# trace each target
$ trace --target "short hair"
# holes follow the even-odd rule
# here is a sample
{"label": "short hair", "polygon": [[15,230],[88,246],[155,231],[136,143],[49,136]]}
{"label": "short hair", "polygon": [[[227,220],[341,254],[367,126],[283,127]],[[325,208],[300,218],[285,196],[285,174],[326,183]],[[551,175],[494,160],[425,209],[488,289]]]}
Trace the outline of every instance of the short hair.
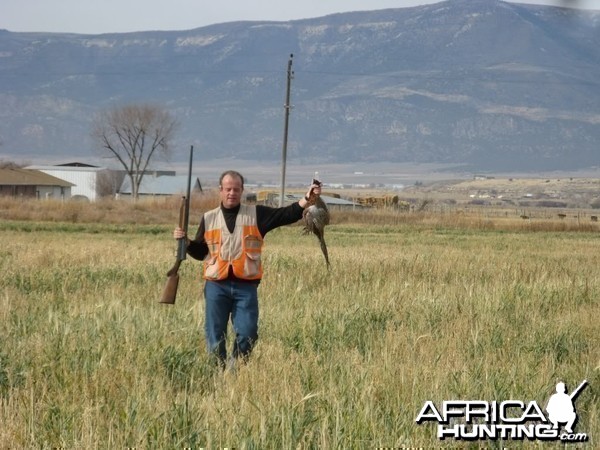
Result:
{"label": "short hair", "polygon": [[242,188],[243,190],[244,186],[244,177],[238,172],[234,170],[228,170],[224,172],[220,175],[219,182],[219,186],[222,187],[222,180],[223,180],[225,176],[237,177],[241,180]]}

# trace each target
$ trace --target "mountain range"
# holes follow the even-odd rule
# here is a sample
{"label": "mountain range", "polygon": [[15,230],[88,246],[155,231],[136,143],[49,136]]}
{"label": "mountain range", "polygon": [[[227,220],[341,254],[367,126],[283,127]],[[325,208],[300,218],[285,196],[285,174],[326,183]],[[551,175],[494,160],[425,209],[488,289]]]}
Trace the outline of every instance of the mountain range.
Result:
{"label": "mountain range", "polygon": [[156,104],[169,110],[179,123],[174,158],[183,161],[191,143],[208,158],[235,158],[257,161],[279,161],[282,152],[288,60],[293,53],[287,157],[300,163],[406,162],[451,164],[479,171],[527,171],[589,168],[600,164],[600,11],[506,3],[499,0],[449,0],[416,7],[336,14],[323,17],[283,22],[260,21],[223,23],[184,31],[155,31],[94,35],[51,33],[25,33],[0,30],[0,158],[43,160],[96,156],[90,134],[94,120],[101,111],[130,104]]}

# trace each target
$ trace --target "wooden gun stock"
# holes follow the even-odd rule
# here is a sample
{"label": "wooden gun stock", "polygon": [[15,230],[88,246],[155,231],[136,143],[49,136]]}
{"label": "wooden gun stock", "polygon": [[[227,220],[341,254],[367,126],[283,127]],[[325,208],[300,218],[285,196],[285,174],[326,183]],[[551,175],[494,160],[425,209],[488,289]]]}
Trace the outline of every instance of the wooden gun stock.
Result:
{"label": "wooden gun stock", "polygon": [[167,281],[164,288],[160,303],[169,304],[174,304],[176,299],[179,280],[178,269],[179,269],[180,261],[177,261],[175,265],[167,274]]}
{"label": "wooden gun stock", "polygon": [[[161,298],[159,302],[167,304],[174,304],[176,298],[179,279],[178,271],[181,263],[186,257],[186,239],[185,237],[178,240],[178,247],[176,260],[174,265],[167,273],[167,281]],[[179,215],[179,227],[184,229],[184,225],[186,210],[186,198],[182,196]]]}

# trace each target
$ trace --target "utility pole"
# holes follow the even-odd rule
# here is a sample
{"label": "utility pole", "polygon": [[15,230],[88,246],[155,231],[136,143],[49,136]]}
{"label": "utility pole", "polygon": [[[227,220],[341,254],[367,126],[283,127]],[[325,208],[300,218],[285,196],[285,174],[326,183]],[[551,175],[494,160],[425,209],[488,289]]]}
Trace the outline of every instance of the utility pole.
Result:
{"label": "utility pole", "polygon": [[281,186],[279,200],[279,207],[282,207],[284,202],[286,169],[287,149],[289,115],[291,107],[290,102],[290,93],[291,81],[293,77],[292,64],[293,54],[290,54],[287,67],[287,83],[286,98],[284,108],[285,112],[284,131],[282,151],[282,161],[281,182]]}

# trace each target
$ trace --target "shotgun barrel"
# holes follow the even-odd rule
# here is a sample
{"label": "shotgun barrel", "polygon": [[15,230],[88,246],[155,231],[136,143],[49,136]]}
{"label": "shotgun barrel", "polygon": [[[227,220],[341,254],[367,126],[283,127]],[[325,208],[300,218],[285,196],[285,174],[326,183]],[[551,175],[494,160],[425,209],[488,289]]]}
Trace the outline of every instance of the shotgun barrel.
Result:
{"label": "shotgun barrel", "polygon": [[583,380],[580,384],[569,396],[571,399],[572,400],[579,395],[580,392],[585,388],[588,383],[588,381],[587,380]]}

